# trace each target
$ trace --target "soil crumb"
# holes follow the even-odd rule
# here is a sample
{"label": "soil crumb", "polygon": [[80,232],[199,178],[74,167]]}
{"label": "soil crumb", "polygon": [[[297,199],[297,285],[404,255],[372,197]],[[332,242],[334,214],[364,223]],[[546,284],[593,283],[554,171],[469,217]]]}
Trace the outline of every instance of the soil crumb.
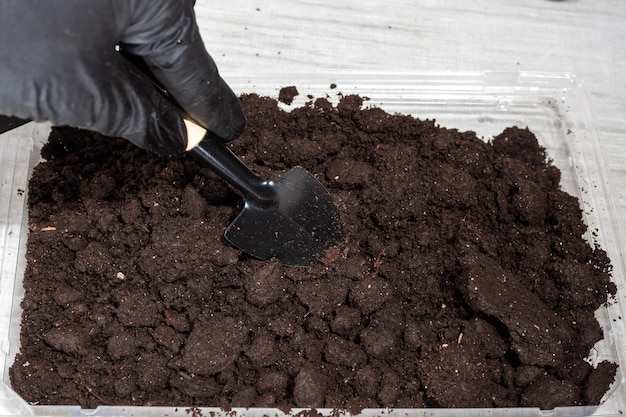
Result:
{"label": "soil crumb", "polygon": [[[168,405],[236,407],[301,407],[346,409],[355,413],[364,408],[395,407],[553,407],[597,404],[614,379],[617,365],[605,362],[594,368],[584,360],[603,333],[593,314],[614,290],[607,253],[582,239],[586,230],[577,199],[560,190],[560,171],[552,165],[530,129],[510,127],[487,144],[472,133],[441,127],[435,122],[363,107],[361,97],[345,96],[336,107],[323,98],[285,113],[275,99],[249,94],[241,97],[249,122],[243,136],[229,146],[263,177],[272,178],[299,164],[317,176],[335,197],[348,237],[342,245],[328,252],[324,262],[307,268],[288,268],[277,262],[254,260],[224,243],[222,233],[242,204],[240,196],[208,169],[189,156],[166,158],[145,153],[123,140],[69,128],[54,128],[41,154],[47,161],[36,167],[29,186],[29,232],[20,351],[9,373],[14,390],[30,403],[95,407],[102,405]],[[298,93],[295,87],[281,89],[279,100],[287,103]]]}
{"label": "soil crumb", "polygon": [[296,87],[294,86],[287,86],[289,87],[284,87],[279,91],[279,95],[278,100],[283,103],[288,105],[292,104],[295,97],[299,95],[299,93]]}

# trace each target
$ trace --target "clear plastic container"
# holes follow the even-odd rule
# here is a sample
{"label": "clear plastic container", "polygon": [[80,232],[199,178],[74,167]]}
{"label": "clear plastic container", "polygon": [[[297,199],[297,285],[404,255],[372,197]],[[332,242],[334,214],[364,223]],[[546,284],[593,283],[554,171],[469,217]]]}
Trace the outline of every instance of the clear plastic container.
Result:
{"label": "clear plastic container", "polygon": [[[619,364],[616,379],[597,407],[561,407],[547,411],[534,408],[493,409],[364,409],[363,416],[388,415],[444,417],[498,415],[521,416],[617,416],[626,410],[625,364],[626,360],[626,328],[619,300],[626,296],[626,278],[623,257],[625,243],[619,216],[613,199],[604,157],[600,146],[592,112],[583,86],[573,75],[548,73],[410,73],[331,72],[308,74],[271,74],[255,73],[254,77],[225,73],[225,78],[237,93],[247,92],[277,97],[281,87],[294,85],[300,93],[290,106],[281,104],[285,110],[301,105],[313,97],[327,97],[336,103],[339,94],[357,94],[369,98],[364,105],[380,107],[388,111],[436,120],[441,126],[474,131],[487,141],[508,126],[530,127],[562,174],[562,188],[579,199],[589,231],[586,237],[590,244],[597,244],[607,251],[613,265],[613,279],[619,290],[614,301],[595,313],[606,335],[590,352],[588,360],[593,365],[605,360]],[[25,247],[28,230],[26,202],[28,177],[40,159],[39,153],[49,134],[49,125],[30,123],[0,136],[0,416],[35,415],[58,416],[76,415],[105,416],[167,416],[208,415],[283,416],[284,412],[277,409],[258,408],[223,410],[213,407],[189,410],[187,403],[174,407],[146,407],[102,406],[92,411],[75,406],[45,406],[28,404],[11,389],[8,370],[19,348],[20,304],[23,295],[22,280],[25,267]],[[348,414],[329,409],[317,409],[326,415]],[[292,409],[294,415],[303,409]]]}

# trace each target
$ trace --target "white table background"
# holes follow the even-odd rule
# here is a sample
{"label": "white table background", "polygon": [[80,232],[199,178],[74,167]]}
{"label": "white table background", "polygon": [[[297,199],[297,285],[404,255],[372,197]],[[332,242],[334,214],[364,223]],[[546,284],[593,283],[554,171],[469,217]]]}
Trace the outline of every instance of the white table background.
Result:
{"label": "white table background", "polygon": [[587,90],[609,172],[609,177],[619,212],[622,231],[626,223],[626,80],[626,0],[449,0],[282,0],[241,0],[237,1],[197,0],[196,13],[205,44],[226,79],[229,73],[248,73],[253,81],[255,71],[304,72],[344,70],[401,71],[530,71],[569,73],[575,74]]}

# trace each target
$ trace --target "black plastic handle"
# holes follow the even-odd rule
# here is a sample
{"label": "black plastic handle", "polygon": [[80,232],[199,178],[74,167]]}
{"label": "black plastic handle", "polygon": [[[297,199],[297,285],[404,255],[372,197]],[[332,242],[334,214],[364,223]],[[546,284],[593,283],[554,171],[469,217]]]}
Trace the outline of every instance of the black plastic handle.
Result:
{"label": "black plastic handle", "polygon": [[221,139],[208,130],[202,141],[191,150],[193,154],[214,171],[223,179],[243,193],[247,204],[252,204],[261,207],[267,207],[277,204],[277,195],[273,182],[265,179],[259,176],[253,172],[230,150]]}
{"label": "black plastic handle", "polygon": [[18,127],[31,121],[28,119],[24,119],[16,117],[0,115],[0,134]]}

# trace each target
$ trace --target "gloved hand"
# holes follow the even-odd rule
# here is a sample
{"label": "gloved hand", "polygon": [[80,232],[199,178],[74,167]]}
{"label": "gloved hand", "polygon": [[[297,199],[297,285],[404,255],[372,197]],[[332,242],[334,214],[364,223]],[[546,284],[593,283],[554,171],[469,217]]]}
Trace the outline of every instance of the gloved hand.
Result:
{"label": "gloved hand", "polygon": [[[194,120],[226,141],[236,138],[246,125],[240,101],[220,76],[200,37],[193,10],[193,2],[188,0],[108,0],[86,1],[51,0],[4,0],[0,12],[0,114],[51,122],[57,125],[68,125],[98,131],[106,135],[123,137],[144,149],[162,154],[179,154],[187,147],[186,130],[173,99]],[[124,52],[141,58],[171,98],[165,97],[154,84],[137,73],[120,51],[120,47]]]}

